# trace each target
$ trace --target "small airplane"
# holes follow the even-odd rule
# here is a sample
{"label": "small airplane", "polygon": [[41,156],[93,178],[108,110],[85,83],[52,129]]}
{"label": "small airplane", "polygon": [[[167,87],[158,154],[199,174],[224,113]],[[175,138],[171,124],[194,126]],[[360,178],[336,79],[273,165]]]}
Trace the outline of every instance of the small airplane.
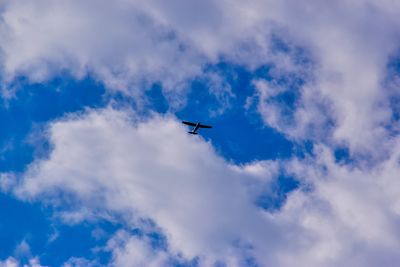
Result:
{"label": "small airplane", "polygon": [[197,123],[190,122],[186,121],[182,121],[182,123],[190,126],[195,127],[190,131],[188,133],[196,135],[198,134],[197,132],[199,128],[212,128],[212,126],[204,125],[199,122]]}

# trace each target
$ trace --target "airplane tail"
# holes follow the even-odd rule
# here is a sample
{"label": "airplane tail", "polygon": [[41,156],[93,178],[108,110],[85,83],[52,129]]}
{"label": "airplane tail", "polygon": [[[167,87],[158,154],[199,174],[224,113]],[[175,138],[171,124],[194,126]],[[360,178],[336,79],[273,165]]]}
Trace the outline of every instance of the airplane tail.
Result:
{"label": "airplane tail", "polygon": [[196,135],[199,133],[190,131],[188,133]]}

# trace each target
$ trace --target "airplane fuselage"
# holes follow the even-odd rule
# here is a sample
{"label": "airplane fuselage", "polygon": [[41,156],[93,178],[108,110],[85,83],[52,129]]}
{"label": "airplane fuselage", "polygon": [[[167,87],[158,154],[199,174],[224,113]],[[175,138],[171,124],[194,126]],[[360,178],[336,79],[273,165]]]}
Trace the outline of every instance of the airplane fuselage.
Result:
{"label": "airplane fuselage", "polygon": [[193,129],[189,132],[187,133],[193,134],[197,134],[197,132],[200,127],[200,123],[196,123],[196,124]]}

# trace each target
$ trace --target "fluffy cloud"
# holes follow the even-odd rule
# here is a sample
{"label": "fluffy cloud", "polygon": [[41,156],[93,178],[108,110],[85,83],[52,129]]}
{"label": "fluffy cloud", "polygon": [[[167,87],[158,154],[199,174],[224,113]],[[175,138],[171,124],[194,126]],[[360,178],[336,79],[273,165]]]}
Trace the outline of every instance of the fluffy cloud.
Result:
{"label": "fluffy cloud", "polygon": [[10,256],[4,260],[0,260],[0,267],[46,267],[42,265],[41,265],[39,260],[38,257],[34,257],[31,252],[31,250],[29,244],[24,240],[18,244],[15,249],[14,254],[13,256]]}
{"label": "fluffy cloud", "polygon": [[[307,159],[294,159],[284,162],[258,162],[245,166],[237,166],[229,164],[216,154],[211,145],[200,138],[192,138],[173,118],[156,116],[145,121],[135,118],[134,114],[109,109],[101,111],[90,111],[84,114],[74,115],[50,125],[48,135],[53,148],[48,158],[35,161],[13,188],[13,192],[22,199],[49,201],[66,212],[75,214],[75,222],[107,214],[112,216],[118,214],[128,226],[140,227],[144,231],[154,231],[153,225],[147,223],[149,218],[155,223],[156,229],[166,236],[168,247],[163,249],[150,247],[148,239],[131,236],[125,231],[119,232],[108,244],[108,248],[113,254],[113,260],[121,266],[133,257],[137,262],[148,261],[161,266],[180,254],[187,261],[199,257],[202,266],[212,265],[219,260],[233,266],[243,266],[250,258],[262,265],[285,266],[375,266],[379,265],[394,266],[399,261],[400,237],[398,233],[399,203],[398,185],[399,156],[394,148],[391,158],[377,167],[350,167],[336,162],[328,147],[316,149],[314,157]],[[301,182],[300,188],[292,192],[281,209],[269,212],[255,206],[255,199],[279,173],[278,164],[283,164],[286,173],[295,177]]]}
{"label": "fluffy cloud", "polygon": [[292,266],[300,261],[302,266],[396,266],[400,256],[396,253],[400,246],[399,223],[399,215],[398,178],[397,174],[400,169],[398,147],[398,142],[393,144],[393,150],[389,159],[375,167],[367,166],[360,168],[336,162],[334,157],[329,149],[325,147],[319,147],[315,152],[316,158],[304,161],[293,160],[286,168],[307,185],[309,191],[293,193],[282,210],[274,216],[280,221],[288,223],[292,226],[294,221],[302,229],[293,235],[293,244],[304,244],[293,251],[287,251],[283,253],[286,266]]}
{"label": "fluffy cloud", "polygon": [[388,139],[391,134],[385,127],[391,123],[393,111],[389,103],[391,97],[384,85],[386,78],[386,67],[390,60],[397,53],[400,34],[398,7],[396,3],[364,1],[336,1],[326,4],[319,1],[285,1],[280,10],[274,18],[288,30],[287,40],[290,52],[293,45],[304,49],[313,64],[304,63],[303,58],[289,53],[289,60],[300,68],[304,67],[309,73],[303,85],[297,86],[299,91],[295,106],[289,108],[272,99],[275,95],[296,90],[292,84],[276,84],[276,80],[283,76],[291,75],[304,80],[303,72],[297,71],[280,73],[270,81],[258,82],[256,86],[261,98],[260,110],[268,124],[295,138],[315,139],[320,140],[327,137],[332,143],[349,146],[353,153],[375,153],[376,158],[382,157],[382,150],[378,152],[374,149],[382,139]]}
{"label": "fluffy cloud", "polygon": [[107,247],[108,250],[112,251],[112,266],[131,266],[135,267],[144,266],[154,267],[161,266],[168,266],[168,262],[169,258],[167,253],[163,251],[159,251],[154,249],[150,244],[149,240],[137,238],[124,231],[119,231],[113,238],[109,240]]}
{"label": "fluffy cloud", "polygon": [[[49,158],[35,160],[21,177],[10,174],[0,175],[0,189],[10,190],[23,199],[46,200],[65,209],[61,216],[73,223],[101,214],[121,214],[128,225],[148,226],[142,219],[151,219],[167,237],[169,246],[167,250],[151,251],[147,240],[140,240],[125,233],[111,240],[121,240],[122,245],[109,242],[115,261],[121,264],[132,257],[160,264],[179,254],[188,259],[199,256],[203,265],[220,260],[239,266],[253,257],[261,264],[279,266],[395,266],[399,259],[399,205],[398,178],[399,168],[397,115],[398,111],[398,69],[388,76],[387,65],[397,54],[400,31],[400,5],[392,1],[290,1],[189,1],[177,0],[168,2],[155,0],[144,2],[131,0],[97,1],[14,0],[2,2],[0,25],[0,59],[3,88],[22,75],[33,82],[41,82],[66,72],[77,79],[89,75],[102,82],[110,89],[120,90],[137,97],[150,83],[161,82],[165,94],[179,95],[187,82],[194,77],[204,75],[205,66],[222,61],[242,65],[250,70],[268,64],[266,76],[254,78],[255,98],[265,123],[297,141],[307,139],[320,144],[311,159],[294,159],[283,162],[256,162],[247,166],[234,166],[217,155],[210,143],[188,136],[172,117],[154,117],[144,121],[132,114],[113,110],[93,111],[68,117],[49,126],[48,137],[53,146]],[[254,205],[257,195],[268,190],[268,182],[278,176],[281,166],[301,182],[299,189],[291,193],[282,209],[272,212],[264,211]],[[218,84],[224,85],[224,79],[208,73],[212,86],[211,91],[229,104],[226,99],[234,95],[229,86],[223,86],[224,93],[217,91]],[[344,145],[350,149],[351,165],[335,161],[331,148]]]}
{"label": "fluffy cloud", "polygon": [[29,260],[27,264],[23,264],[13,257],[8,257],[8,258],[2,261],[0,259],[0,267],[46,267],[42,265],[41,265],[38,259],[37,258],[33,258]]}
{"label": "fluffy cloud", "polygon": [[0,28],[2,59],[2,80],[7,83],[18,77],[26,77],[33,82],[41,82],[66,73],[78,78],[90,75],[106,84],[108,88],[123,90],[126,94],[135,95],[141,95],[137,87],[141,87],[148,82],[161,82],[168,88],[184,83],[186,78],[200,73],[201,66],[204,61],[202,56],[191,48],[186,48],[185,44],[177,34],[167,25],[150,17],[144,8],[138,3],[126,1],[118,1],[113,3],[106,1],[46,1],[9,1],[3,2],[1,23]]}
{"label": "fluffy cloud", "polygon": [[[32,81],[43,81],[66,72],[78,78],[90,75],[103,82],[110,88],[119,89],[131,95],[139,96],[147,85],[157,81],[163,83],[165,95],[180,93],[188,80],[204,74],[204,67],[222,60],[245,66],[251,69],[267,64],[271,66],[270,79],[257,83],[257,90],[261,95],[260,110],[267,124],[297,139],[320,139],[326,136],[333,145],[348,145],[353,153],[370,153],[380,140],[390,135],[386,126],[391,120],[393,112],[389,97],[383,85],[388,61],[397,51],[400,33],[398,4],[392,1],[350,1],[338,0],[326,4],[318,0],[308,1],[282,1],[258,0],[249,2],[237,1],[187,1],[177,0],[167,3],[156,0],[143,2],[131,0],[105,1],[57,1],[51,0],[29,1],[12,0],[2,2],[0,28],[0,39],[2,75],[3,81],[8,82],[20,76],[27,77]],[[299,94],[293,111],[283,109],[268,96],[294,90],[292,84],[273,84],[283,76],[304,79],[305,84],[300,85]],[[285,48],[275,46],[275,37],[283,41]],[[286,112],[293,112],[293,119],[288,119]],[[295,51],[303,51],[305,55],[300,55]],[[330,130],[318,130],[328,126]]]}
{"label": "fluffy cloud", "polygon": [[162,1],[151,1],[147,2],[118,0],[112,3],[108,1],[66,1],[43,0],[39,1],[6,1],[2,3],[0,27],[0,39],[2,75],[3,81],[8,83],[21,76],[35,82],[45,81],[63,73],[68,73],[77,78],[90,75],[106,84],[108,88],[122,90],[129,95],[140,95],[142,90],[150,84],[156,82],[162,83],[167,94],[172,90],[176,93],[182,89],[187,80],[203,74],[203,69],[206,64],[216,63],[225,52],[238,45],[241,38],[251,37],[251,33],[246,31],[253,23],[251,17],[247,18],[248,22],[239,19],[243,10],[239,7],[226,10],[222,3],[211,1],[173,1],[167,5]]}
{"label": "fluffy cloud", "polygon": [[40,160],[32,164],[15,191],[22,198],[42,198],[57,202],[67,198],[71,208],[77,200],[77,207],[84,209],[73,210],[73,215],[63,217],[72,219],[86,218],[90,213],[110,211],[123,214],[127,221],[135,225],[142,218],[150,218],[165,231],[173,251],[182,252],[185,257],[190,258],[203,255],[215,259],[223,255],[238,242],[246,243],[260,233],[256,229],[267,234],[270,230],[264,228],[265,224],[261,212],[252,203],[251,197],[245,184],[265,184],[269,178],[264,174],[264,181],[256,177],[255,171],[239,170],[226,162],[216,154],[210,144],[188,135],[182,127],[170,118],[155,117],[148,122],[140,122],[112,109],[100,112],[91,112],[81,117],[72,117],[68,120],[54,123],[49,130],[49,138],[54,147],[48,159]]}
{"label": "fluffy cloud", "polygon": [[10,257],[3,261],[0,261],[0,266],[5,267],[17,267],[18,265],[18,263],[14,258]]}

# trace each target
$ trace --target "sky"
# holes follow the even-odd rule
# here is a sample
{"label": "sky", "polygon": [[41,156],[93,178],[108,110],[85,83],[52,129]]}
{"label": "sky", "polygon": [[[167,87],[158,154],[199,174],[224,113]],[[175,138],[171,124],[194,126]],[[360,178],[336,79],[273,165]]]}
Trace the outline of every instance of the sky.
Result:
{"label": "sky", "polygon": [[[140,1],[134,0],[0,0],[0,216],[0,267],[86,266],[217,267],[226,266],[273,267],[353,267],[398,266],[400,257],[400,2],[388,0],[336,0],[332,1],[306,0],[203,0]],[[182,120],[211,124],[213,129],[201,129],[198,135],[190,135]]]}

